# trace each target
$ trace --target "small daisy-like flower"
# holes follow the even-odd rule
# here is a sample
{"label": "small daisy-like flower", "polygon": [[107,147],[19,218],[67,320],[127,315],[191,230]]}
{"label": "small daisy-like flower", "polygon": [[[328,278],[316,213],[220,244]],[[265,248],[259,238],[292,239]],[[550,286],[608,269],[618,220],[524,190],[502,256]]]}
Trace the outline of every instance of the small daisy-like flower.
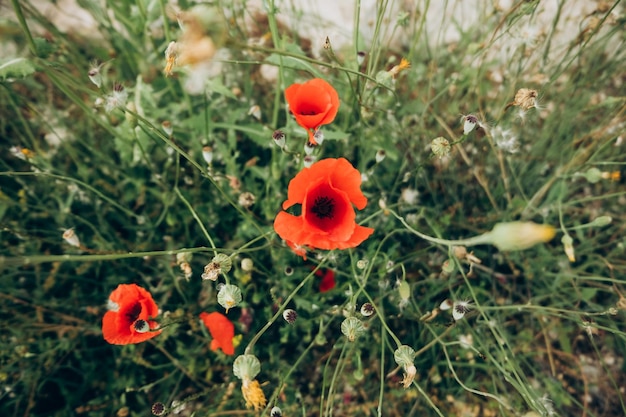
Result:
{"label": "small daisy-like flower", "polygon": [[382,150],[378,150],[375,155],[375,159],[376,163],[380,163],[384,160],[386,156],[386,152],[385,151],[381,149]]}
{"label": "small daisy-like flower", "polygon": [[464,301],[455,301],[452,310],[453,317],[455,321],[461,320],[471,309],[470,301],[462,300]]}
{"label": "small daisy-like flower", "polygon": [[295,310],[291,309],[285,309],[283,312],[283,316],[284,320],[290,324],[292,324],[296,321],[297,317],[297,313]]}
{"label": "small daisy-like flower", "polygon": [[282,411],[278,406],[274,406],[271,410],[270,413],[270,417],[282,417]]}

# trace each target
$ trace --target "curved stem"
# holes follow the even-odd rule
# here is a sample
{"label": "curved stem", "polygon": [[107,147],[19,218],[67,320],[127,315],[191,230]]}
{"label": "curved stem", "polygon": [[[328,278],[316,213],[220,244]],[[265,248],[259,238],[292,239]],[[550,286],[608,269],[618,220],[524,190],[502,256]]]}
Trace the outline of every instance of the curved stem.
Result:
{"label": "curved stem", "polygon": [[257,333],[248,344],[243,354],[251,354],[255,344],[260,338],[282,314],[287,305],[310,279],[315,276],[315,272],[322,267],[328,257],[328,256],[307,276],[301,281],[280,306],[274,315],[265,325],[262,329],[257,332]]}
{"label": "curved stem", "polygon": [[403,218],[393,211],[389,209],[389,213],[398,219],[409,231],[423,239],[436,244],[440,244],[450,246],[456,245],[469,246],[473,246],[483,244],[492,244],[492,239],[491,232],[487,232],[480,235],[464,239],[450,240],[433,237],[422,233],[412,228]]}

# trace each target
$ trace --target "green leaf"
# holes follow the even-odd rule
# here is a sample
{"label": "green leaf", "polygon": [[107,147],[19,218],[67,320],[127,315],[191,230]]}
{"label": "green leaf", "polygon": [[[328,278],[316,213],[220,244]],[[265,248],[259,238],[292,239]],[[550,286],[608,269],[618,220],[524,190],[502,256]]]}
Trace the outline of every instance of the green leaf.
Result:
{"label": "green leaf", "polygon": [[21,78],[25,78],[34,73],[36,69],[33,63],[29,60],[25,58],[12,58],[0,61],[0,80],[5,80],[12,77]]}

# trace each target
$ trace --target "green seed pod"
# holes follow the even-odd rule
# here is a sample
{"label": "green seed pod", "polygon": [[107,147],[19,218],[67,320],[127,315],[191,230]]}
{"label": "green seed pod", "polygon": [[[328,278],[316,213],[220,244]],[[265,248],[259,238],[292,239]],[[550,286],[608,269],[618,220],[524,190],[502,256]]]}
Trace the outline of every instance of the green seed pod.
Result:
{"label": "green seed pod", "polygon": [[225,308],[227,313],[229,309],[238,305],[242,300],[242,295],[240,289],[236,285],[226,284],[220,288],[217,297],[218,303]]}
{"label": "green seed pod", "polygon": [[412,365],[414,361],[415,353],[414,349],[407,345],[403,345],[394,351],[394,359],[397,364],[405,369]]}
{"label": "green seed pod", "polygon": [[233,372],[235,376],[243,381],[252,381],[259,374],[261,369],[261,365],[259,360],[256,356],[248,354],[244,354],[237,357],[233,364]]}
{"label": "green seed pod", "polygon": [[354,317],[349,317],[342,322],[341,326],[341,330],[343,334],[347,337],[350,342],[354,342],[357,337],[361,334],[365,332],[366,330],[362,322],[358,318]]}

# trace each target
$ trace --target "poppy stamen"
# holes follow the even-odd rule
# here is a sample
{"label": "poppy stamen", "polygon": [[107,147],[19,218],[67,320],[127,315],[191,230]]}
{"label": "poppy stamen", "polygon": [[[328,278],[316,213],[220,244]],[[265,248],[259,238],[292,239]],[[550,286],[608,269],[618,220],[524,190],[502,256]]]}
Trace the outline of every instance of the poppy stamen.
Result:
{"label": "poppy stamen", "polygon": [[320,219],[328,218],[332,220],[334,213],[334,199],[327,197],[317,197],[314,202],[311,212],[316,215]]}

